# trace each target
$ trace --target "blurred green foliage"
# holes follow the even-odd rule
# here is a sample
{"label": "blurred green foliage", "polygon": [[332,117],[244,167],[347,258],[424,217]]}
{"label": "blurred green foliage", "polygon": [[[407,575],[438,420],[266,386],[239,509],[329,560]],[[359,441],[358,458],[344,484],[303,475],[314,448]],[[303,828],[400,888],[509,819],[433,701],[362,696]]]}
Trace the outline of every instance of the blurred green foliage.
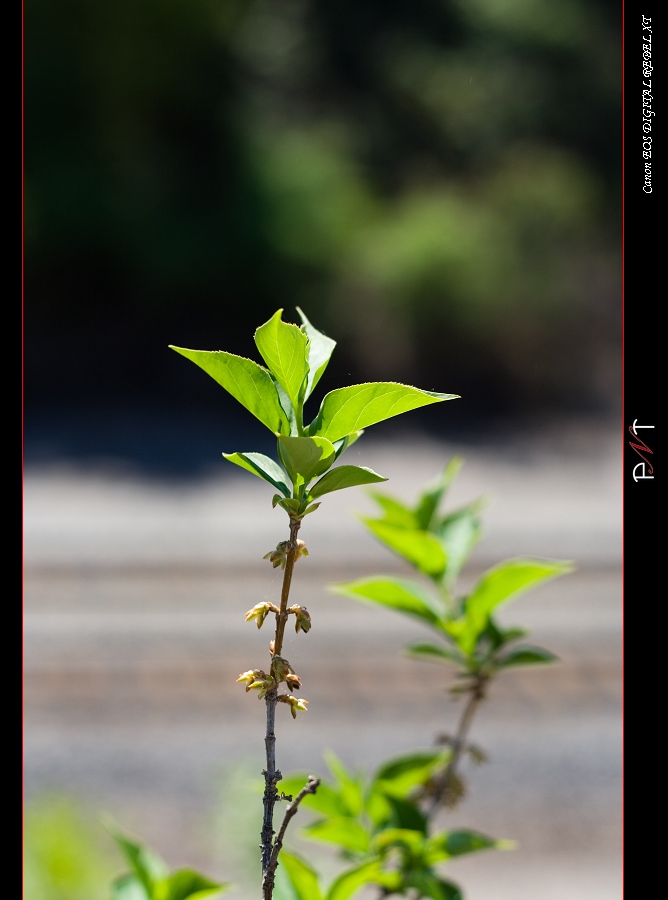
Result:
{"label": "blurred green foliage", "polygon": [[97,819],[71,798],[58,795],[43,795],[26,803],[24,825],[24,900],[108,900],[111,880],[119,871],[120,861],[109,837]]}
{"label": "blurred green foliage", "polygon": [[[353,348],[339,366],[359,378],[393,378],[414,383],[446,383],[474,403],[520,406],[603,405],[616,397],[619,347],[620,113],[620,6],[606,0],[328,0],[120,0],[111,4],[77,0],[26,0],[26,152],[25,156],[27,373],[28,398],[64,398],[72,390],[101,399],[138,384],[158,395],[177,371],[162,349],[168,341],[198,347],[215,333],[237,342],[232,351],[248,353],[242,336],[279,306],[300,306],[329,333]],[[89,349],[98,377],[82,385],[79,368],[64,362],[63,343]],[[125,364],[110,375],[120,342]],[[146,366],[147,351],[160,363]]]}

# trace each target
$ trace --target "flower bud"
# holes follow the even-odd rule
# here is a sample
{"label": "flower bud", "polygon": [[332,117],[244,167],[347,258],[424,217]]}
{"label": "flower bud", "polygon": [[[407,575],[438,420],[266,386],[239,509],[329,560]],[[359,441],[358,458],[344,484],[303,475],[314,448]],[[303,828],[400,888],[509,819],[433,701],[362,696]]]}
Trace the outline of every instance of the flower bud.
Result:
{"label": "flower bud", "polygon": [[297,634],[301,630],[305,632],[305,633],[309,631],[311,627],[311,618],[306,608],[298,605],[294,605],[288,608],[288,612],[296,615],[295,630]]}
{"label": "flower bud", "polygon": [[246,692],[251,689],[251,685],[259,679],[265,679],[268,677],[264,671],[259,669],[253,669],[255,670],[250,670],[241,674],[236,681],[238,683],[246,682]]}
{"label": "flower bud", "polygon": [[286,683],[288,687],[291,692],[297,688],[301,688],[302,684],[300,677],[295,674],[288,674],[285,679]]}
{"label": "flower bud", "polygon": [[308,701],[302,698],[296,698],[290,695],[281,694],[278,698],[279,701],[289,704],[293,718],[296,718],[297,711],[307,711],[307,707]]}
{"label": "flower bud", "polygon": [[260,628],[269,612],[279,613],[278,608],[273,603],[267,602],[259,603],[245,614],[245,620],[248,621],[257,620],[257,627]]}
{"label": "flower bud", "polygon": [[294,670],[285,658],[278,656],[273,656],[271,671],[277,682],[285,681],[288,674],[295,675]]}

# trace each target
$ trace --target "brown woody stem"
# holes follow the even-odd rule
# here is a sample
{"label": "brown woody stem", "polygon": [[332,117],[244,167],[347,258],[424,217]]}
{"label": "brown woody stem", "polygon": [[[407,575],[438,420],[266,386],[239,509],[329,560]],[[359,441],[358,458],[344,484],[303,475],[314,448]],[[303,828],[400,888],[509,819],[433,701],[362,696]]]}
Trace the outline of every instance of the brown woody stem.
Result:
{"label": "brown woody stem", "polygon": [[275,874],[278,863],[278,857],[283,843],[283,839],[289,823],[296,813],[299,805],[307,794],[315,794],[320,782],[315,776],[309,776],[307,783],[295,798],[287,805],[281,826],[274,842],[270,860],[266,870],[263,874],[263,900],[271,900],[274,886]]}
{"label": "brown woody stem", "polygon": [[[274,855],[278,856],[273,839],[274,833],[273,826],[274,808],[278,798],[277,784],[281,779],[281,772],[276,769],[275,747],[276,743],[275,728],[275,715],[278,698],[278,691],[276,687],[266,693],[266,731],[265,735],[266,767],[263,773],[265,778],[265,788],[263,800],[263,822],[261,834],[261,850],[263,881],[263,900],[271,900],[273,889],[273,876],[277,863],[273,863],[272,875],[269,880],[268,875]],[[300,520],[290,519],[290,545],[288,549],[281,593],[280,610],[276,617],[276,627],[274,643],[274,656],[280,656],[286,623],[288,617],[287,608],[293,570],[298,549],[297,536],[301,524]]]}

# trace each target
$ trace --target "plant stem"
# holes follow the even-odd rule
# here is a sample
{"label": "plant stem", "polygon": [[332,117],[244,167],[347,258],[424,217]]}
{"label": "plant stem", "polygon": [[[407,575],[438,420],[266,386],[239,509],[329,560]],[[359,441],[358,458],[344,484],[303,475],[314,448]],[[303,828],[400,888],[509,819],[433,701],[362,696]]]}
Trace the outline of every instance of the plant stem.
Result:
{"label": "plant stem", "polygon": [[477,678],[471,688],[467,703],[462,714],[454,741],[452,743],[452,755],[443,773],[437,780],[437,789],[427,812],[428,817],[433,815],[440,804],[448,801],[452,783],[463,751],[466,745],[466,739],[478,704],[484,697],[484,686],[486,678]]}
{"label": "plant stem", "polygon": [[268,866],[263,876],[263,900],[271,900],[274,885],[275,873],[278,863],[278,856],[282,847],[283,839],[289,823],[296,813],[300,803],[307,794],[314,794],[320,784],[320,779],[310,775],[306,784],[295,798],[287,806],[283,820],[275,841]]}
{"label": "plant stem", "polygon": [[[263,823],[261,833],[261,851],[263,882],[263,897],[271,899],[273,888],[273,877],[267,885],[268,894],[264,889],[267,873],[271,864],[273,847],[273,826],[274,808],[278,798],[277,784],[281,779],[281,773],[276,767],[275,747],[276,743],[275,728],[275,715],[278,698],[278,691],[276,687],[266,693],[266,731],[265,735],[266,767],[263,773],[265,778],[265,788],[263,800]],[[286,623],[288,617],[287,608],[292,576],[298,547],[297,536],[301,523],[299,519],[290,519],[290,545],[288,549],[281,593],[280,610],[276,617],[276,626],[273,656],[280,655]]]}

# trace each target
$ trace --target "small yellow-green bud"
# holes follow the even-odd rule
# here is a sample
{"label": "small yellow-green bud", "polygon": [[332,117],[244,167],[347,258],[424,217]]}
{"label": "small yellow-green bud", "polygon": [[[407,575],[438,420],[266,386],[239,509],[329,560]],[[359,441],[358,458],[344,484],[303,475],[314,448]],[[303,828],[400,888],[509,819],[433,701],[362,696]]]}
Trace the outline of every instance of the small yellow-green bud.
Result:
{"label": "small yellow-green bud", "polygon": [[264,621],[269,612],[279,613],[279,610],[273,603],[267,602],[259,603],[245,614],[245,620],[248,621],[256,620],[258,629],[261,628]]}
{"label": "small yellow-green bud", "polygon": [[296,718],[297,711],[307,711],[308,701],[302,698],[296,698],[290,695],[281,694],[278,698],[279,701],[289,704],[293,718]]}

